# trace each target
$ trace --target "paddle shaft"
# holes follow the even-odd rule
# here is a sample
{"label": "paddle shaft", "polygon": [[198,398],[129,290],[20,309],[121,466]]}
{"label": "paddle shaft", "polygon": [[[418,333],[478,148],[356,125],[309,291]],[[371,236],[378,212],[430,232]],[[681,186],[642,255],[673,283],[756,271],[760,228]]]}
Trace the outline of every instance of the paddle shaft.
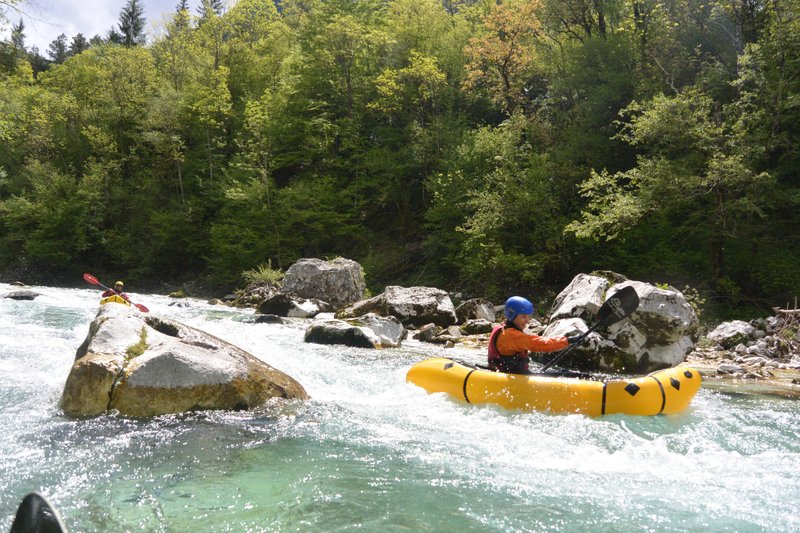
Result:
{"label": "paddle shaft", "polygon": [[602,320],[594,324],[591,328],[581,335],[558,355],[542,367],[538,372],[543,372],[551,367],[561,360],[573,350],[577,346],[585,341],[588,336],[603,324]]}

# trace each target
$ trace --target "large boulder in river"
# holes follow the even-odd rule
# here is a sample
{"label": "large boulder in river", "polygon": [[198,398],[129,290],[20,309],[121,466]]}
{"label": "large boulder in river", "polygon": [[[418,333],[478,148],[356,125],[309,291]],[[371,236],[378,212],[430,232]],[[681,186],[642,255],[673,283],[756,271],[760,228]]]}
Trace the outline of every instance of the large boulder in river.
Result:
{"label": "large boulder in river", "polygon": [[562,362],[563,366],[634,373],[641,373],[674,366],[682,362],[694,346],[699,334],[699,321],[694,311],[681,292],[673,288],[661,288],[638,281],[615,282],[621,278],[617,275],[610,280],[605,276],[580,274],[574,278],[571,284],[555,299],[550,323],[542,335],[549,336],[586,332],[595,321],[596,312],[605,300],[624,287],[633,286],[640,299],[639,307],[630,317],[590,335],[585,343],[577,347],[570,358]]}
{"label": "large boulder in river", "polygon": [[313,258],[304,258],[299,260],[287,269],[282,284],[282,291],[295,294],[304,298],[321,300],[330,304],[335,308],[340,308],[364,298],[366,291],[366,286],[362,268],[359,263],[345,258],[337,258],[329,261]]}
{"label": "large boulder in river", "polygon": [[340,311],[336,314],[336,318],[350,318],[369,313],[374,313],[384,316],[396,316],[405,326],[420,327],[431,322],[442,328],[456,324],[457,319],[454,306],[447,292],[440,289],[428,287],[414,287],[406,288],[398,286],[388,286],[381,295],[355,303],[349,307]]}
{"label": "large boulder in river", "polygon": [[606,292],[609,286],[607,278],[585,274],[578,274],[565,289],[561,291],[554,301],[550,314],[550,321],[572,317],[576,317],[588,320],[595,316],[600,307],[603,303]]}
{"label": "large boulder in river", "polygon": [[68,416],[93,416],[114,410],[125,416],[144,417],[195,410],[218,409],[248,409],[262,404],[272,398],[303,399],[308,397],[302,386],[292,378],[237,347],[201,331],[168,319],[139,313],[130,307],[109,304],[101,308],[91,325],[88,336],[76,353],[76,358],[65,385],[60,405]]}

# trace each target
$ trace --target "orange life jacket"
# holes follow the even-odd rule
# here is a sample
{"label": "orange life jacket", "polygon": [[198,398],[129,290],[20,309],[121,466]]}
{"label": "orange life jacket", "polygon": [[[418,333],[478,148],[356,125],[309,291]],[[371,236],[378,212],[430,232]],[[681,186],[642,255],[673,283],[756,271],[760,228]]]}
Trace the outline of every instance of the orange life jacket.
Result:
{"label": "orange life jacket", "polygon": [[508,355],[501,354],[497,348],[497,339],[506,327],[511,327],[517,329],[513,324],[506,323],[505,325],[496,326],[491,333],[488,345],[488,365],[490,370],[518,374],[525,374],[529,373],[529,364],[530,362],[529,351],[524,351]]}

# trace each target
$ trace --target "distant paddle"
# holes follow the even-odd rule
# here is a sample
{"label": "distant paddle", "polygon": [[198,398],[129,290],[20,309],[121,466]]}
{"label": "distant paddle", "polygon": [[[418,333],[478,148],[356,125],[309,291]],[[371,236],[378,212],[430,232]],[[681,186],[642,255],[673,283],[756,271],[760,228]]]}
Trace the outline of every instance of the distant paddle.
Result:
{"label": "distant paddle", "polygon": [[25,496],[19,506],[14,520],[9,533],[66,533],[66,529],[58,513],[55,509],[45,497],[33,491]]}
{"label": "distant paddle", "polygon": [[[104,285],[100,282],[93,275],[86,273],[83,275],[83,279],[89,283],[99,286],[107,290],[109,290],[122,297],[122,296],[116,289],[112,289]],[[129,301],[131,300],[125,299],[133,305],[143,312],[149,312],[148,308],[141,304],[136,303]]]}
{"label": "distant paddle", "polygon": [[632,314],[639,307],[639,297],[635,290],[632,286],[627,286],[618,291],[608,299],[600,308],[597,313],[598,321],[585,332],[578,337],[575,342],[565,349],[557,356],[541,368],[539,372],[543,372],[554,365],[572,351],[576,346],[580,344],[593,332],[602,326],[607,326],[616,323]]}

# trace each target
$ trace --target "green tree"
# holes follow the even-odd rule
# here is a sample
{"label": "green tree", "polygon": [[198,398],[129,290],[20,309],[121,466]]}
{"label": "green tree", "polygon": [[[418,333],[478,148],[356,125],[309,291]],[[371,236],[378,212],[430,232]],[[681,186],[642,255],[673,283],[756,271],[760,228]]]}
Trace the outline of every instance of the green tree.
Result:
{"label": "green tree", "polygon": [[165,35],[154,43],[152,47],[152,52],[155,58],[157,67],[162,74],[171,84],[173,89],[180,92],[191,74],[194,59],[198,53],[190,25],[190,17],[187,9],[179,9],[166,24]]}
{"label": "green tree", "polygon": [[751,134],[738,116],[744,109],[721,106],[697,90],[670,97],[659,95],[645,105],[634,103],[625,112],[630,118],[620,135],[623,140],[643,151],[632,169],[612,174],[606,171],[594,172],[580,189],[589,202],[580,219],[566,227],[579,237],[610,240],[620,237],[646,220],[650,213],[664,213],[674,220],[681,220],[681,234],[705,244],[708,252],[707,273],[716,280],[722,280],[729,272],[725,260],[726,245],[737,240],[741,231],[753,218],[763,217],[762,193],[773,186],[773,178],[767,173],[757,171],[757,163],[763,155],[762,145],[752,144]]}
{"label": "green tree", "polygon": [[367,173],[381,178],[379,185],[382,191],[377,193],[391,206],[404,236],[414,235],[419,216],[416,207],[423,197],[423,183],[426,176],[432,171],[445,148],[440,129],[440,117],[445,114],[448,102],[446,75],[440,70],[435,58],[411,50],[408,65],[399,69],[387,69],[376,78],[377,96],[367,107],[380,112],[387,120],[388,128],[379,130],[381,146],[371,148],[367,153]]}
{"label": "green tree", "polygon": [[58,138],[63,145],[62,155],[64,168],[73,169],[71,173],[92,175],[104,202],[94,208],[102,215],[106,232],[101,250],[97,254],[100,261],[122,268],[147,268],[131,246],[151,238],[149,226],[141,221],[142,216],[154,202],[168,203],[152,193],[159,190],[152,168],[162,163],[161,159],[151,156],[144,135],[148,128],[146,109],[158,95],[163,83],[157,78],[152,55],[143,47],[128,48],[114,45],[105,45],[91,48],[42,76],[42,85],[48,90],[69,96],[74,101],[75,111],[66,131],[58,131]]}
{"label": "green tree", "polygon": [[[219,68],[222,64],[222,58],[225,46],[225,37],[228,30],[227,24],[221,15],[221,12],[214,8],[209,0],[203,0],[202,8],[203,12],[197,22],[198,26],[197,30],[194,35],[197,44],[213,61],[212,65],[204,65],[204,68],[215,70]],[[205,64],[206,58],[198,55],[197,60]]]}
{"label": "green tree", "polygon": [[318,95],[331,106],[331,110],[338,116],[353,117],[358,99],[366,92],[374,66],[371,62],[380,48],[386,46],[386,34],[376,28],[371,27],[349,14],[333,14],[330,19],[323,21],[315,35],[310,38],[308,56],[309,66],[317,71],[312,74],[316,83],[321,82]]}
{"label": "green tree", "polygon": [[396,49],[391,53],[398,58],[407,58],[412,50],[435,58],[439,67],[447,76],[456,89],[464,74],[464,64],[466,59],[463,52],[469,37],[470,30],[464,16],[454,16],[448,13],[442,3],[436,0],[394,0],[388,4],[385,20],[385,30],[391,37]]}
{"label": "green tree", "polygon": [[124,39],[123,35],[116,30],[116,28],[112,28],[108,30],[106,37],[104,41],[106,43],[110,43],[122,45]]}
{"label": "green tree", "polygon": [[77,55],[89,48],[89,43],[83,35],[82,33],[79,33],[73,37],[68,50],[68,55],[73,56]]}
{"label": "green tree", "polygon": [[280,238],[276,228],[277,218],[272,210],[274,202],[270,201],[267,185],[258,179],[227,187],[223,200],[220,215],[210,229],[210,248],[207,259],[212,274],[218,282],[225,284],[237,283],[240,273],[261,263],[274,255],[280,256]]}
{"label": "green tree", "polygon": [[281,73],[287,58],[296,48],[297,40],[278,13],[273,2],[269,0],[245,0],[239,2],[224,15],[226,27],[229,28],[226,40],[227,50],[227,65],[230,69],[229,85],[232,97],[238,108],[243,109],[242,104],[249,99],[256,99],[266,90],[273,90],[281,83],[286,83],[287,80],[281,80]]}
{"label": "green tree", "polygon": [[550,190],[551,163],[542,148],[530,142],[542,136],[536,131],[536,125],[517,112],[499,126],[481,128],[471,133],[450,159],[447,171],[431,176],[427,184],[433,198],[427,217],[432,232],[425,245],[429,254],[441,258],[440,275],[446,278],[456,272],[463,287],[472,293],[498,297],[510,290],[528,290],[532,287],[541,287],[551,272],[560,266],[561,228],[558,205]]}
{"label": "green tree", "polygon": [[18,23],[12,26],[11,35],[11,43],[16,53],[25,53],[25,40],[26,36],[24,32],[25,27],[22,19],[19,19]]}
{"label": "green tree", "polygon": [[201,0],[200,4],[197,7],[197,12],[199,16],[198,24],[202,25],[209,20],[212,19],[221,17],[223,13],[223,4],[222,0]]}
{"label": "green tree", "polygon": [[75,264],[87,259],[86,255],[98,242],[101,217],[96,207],[100,190],[89,181],[77,180],[46,164],[31,161],[24,170],[25,177],[31,187],[27,194],[0,200],[0,219],[5,230],[3,241],[6,246],[0,260],[7,264],[20,256],[33,267],[47,268],[53,265]]}
{"label": "green tree", "polygon": [[6,72],[13,72],[19,63],[26,57],[24,24],[21,18],[18,23],[12,26],[11,33],[9,41],[0,41],[0,68]]}
{"label": "green tree", "polygon": [[188,0],[180,0],[176,7],[171,21],[173,26],[172,30],[167,31],[172,34],[179,34],[190,27],[191,17],[189,11],[188,4]]}
{"label": "green tree", "polygon": [[250,48],[254,47],[257,42],[267,37],[271,30],[272,24],[279,16],[273,0],[239,0],[225,15],[229,25],[237,40],[244,42]]}
{"label": "green tree", "polygon": [[223,65],[211,72],[209,77],[205,80],[197,80],[183,93],[184,103],[189,117],[194,121],[204,147],[208,180],[213,182],[218,162],[221,156],[221,150],[226,144],[225,129],[232,110],[230,93],[227,84],[229,69]]}
{"label": "green tree", "polygon": [[67,39],[66,35],[62,33],[49,44],[47,52],[53,63],[60,64],[66,60],[68,56],[67,43]]}
{"label": "green tree", "polygon": [[146,20],[144,16],[144,8],[141,0],[128,0],[120,12],[118,25],[119,33],[119,44],[129,47],[145,44],[146,39],[145,30]]}
{"label": "green tree", "polygon": [[485,90],[495,102],[502,106],[507,113],[511,114],[528,100],[526,93],[532,77],[538,75],[536,45],[541,25],[537,15],[539,4],[538,0],[514,0],[493,5],[490,12],[484,19],[484,35],[470,39],[465,52],[469,60],[464,85],[465,90]]}

